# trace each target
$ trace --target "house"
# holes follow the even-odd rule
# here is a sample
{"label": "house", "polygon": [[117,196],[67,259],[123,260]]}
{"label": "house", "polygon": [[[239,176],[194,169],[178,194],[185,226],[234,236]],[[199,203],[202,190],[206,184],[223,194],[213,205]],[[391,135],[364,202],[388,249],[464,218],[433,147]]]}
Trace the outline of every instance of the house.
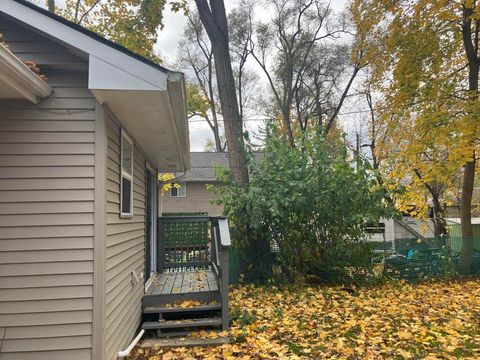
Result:
{"label": "house", "polygon": [[[229,168],[229,162],[228,153],[222,152],[190,152],[191,168],[185,174],[181,175],[177,174],[179,180],[175,183],[179,186],[170,189],[167,193],[163,194],[161,201],[161,210],[162,214],[189,213],[198,213],[205,212],[212,216],[219,216],[223,214],[223,206],[213,203],[218,198],[214,190],[207,187],[210,185],[217,187],[223,185],[216,179],[215,168],[218,167]],[[258,162],[262,153],[255,151],[254,155]]]}
{"label": "house", "polygon": [[388,219],[380,219],[378,226],[370,227],[367,230],[369,234],[369,241],[373,241],[379,243],[384,242],[392,244],[396,241],[401,240],[424,238],[434,238],[434,225],[432,221],[428,219],[427,220],[411,217],[413,216],[403,215],[401,219],[396,219],[392,218]]}
{"label": "house", "polygon": [[[168,70],[79,26],[23,0],[1,0],[0,5],[0,32],[3,42],[0,46],[0,359],[5,360],[29,359],[42,360],[110,360],[129,345],[142,324],[146,296],[153,291],[152,277],[158,275],[161,250],[157,242],[158,172],[181,172],[189,169],[189,142],[183,74]],[[226,221],[217,219],[215,224],[221,228],[219,234],[224,234]],[[27,66],[26,62],[35,63],[43,79]],[[221,245],[229,244],[227,237],[222,235]],[[216,263],[221,263],[217,251]]]}
{"label": "house", "polygon": [[186,172],[184,176],[180,175],[179,179],[176,183],[178,187],[173,187],[167,192],[163,194],[161,201],[161,214],[190,213],[208,212],[208,215],[217,216],[223,214],[223,206],[212,203],[217,197],[213,189],[207,189],[208,185],[219,186],[221,185],[216,178],[215,171],[215,166],[228,168],[228,153],[216,152],[190,152],[191,168]]}

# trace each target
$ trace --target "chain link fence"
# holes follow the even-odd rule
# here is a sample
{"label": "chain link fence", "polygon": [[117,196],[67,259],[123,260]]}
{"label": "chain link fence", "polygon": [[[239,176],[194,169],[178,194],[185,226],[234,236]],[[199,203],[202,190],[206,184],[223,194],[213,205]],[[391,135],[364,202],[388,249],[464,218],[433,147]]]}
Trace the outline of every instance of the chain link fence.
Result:
{"label": "chain link fence", "polygon": [[[345,257],[341,254],[326,265],[315,264],[315,259],[307,268],[311,269],[309,275],[315,275],[320,281],[329,282],[345,282],[349,281],[364,282],[389,278],[402,279],[415,282],[431,278],[452,277],[459,277],[460,257],[464,241],[462,237],[456,236],[432,238],[421,239],[417,238],[397,239],[391,242],[379,242],[369,241],[353,244],[347,249],[349,253],[359,253],[364,258],[360,259],[353,256]],[[265,282],[266,274],[270,273],[273,278],[277,262],[278,252],[274,251],[263,257],[263,261],[258,265],[258,256],[248,256],[246,252],[231,247],[230,254],[230,283],[249,282]],[[469,275],[480,276],[480,237],[474,237],[473,242],[473,250],[470,255],[471,261]]]}

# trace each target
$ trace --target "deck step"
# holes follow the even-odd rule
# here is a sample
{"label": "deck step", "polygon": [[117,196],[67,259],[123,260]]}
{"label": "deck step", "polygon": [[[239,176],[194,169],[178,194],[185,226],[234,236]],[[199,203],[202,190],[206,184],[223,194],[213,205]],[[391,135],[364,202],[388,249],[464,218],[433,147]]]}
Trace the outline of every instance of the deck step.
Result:
{"label": "deck step", "polygon": [[212,311],[216,311],[221,310],[221,304],[212,304],[210,305],[202,305],[191,307],[164,307],[148,306],[143,309],[143,314],[169,313],[190,313],[195,312]]}
{"label": "deck step", "polygon": [[188,336],[193,332],[189,331],[184,331],[180,330],[176,331],[175,329],[169,329],[170,331],[163,330],[161,329],[157,329],[156,339],[157,338],[169,339],[174,338],[183,338]]}
{"label": "deck step", "polygon": [[189,301],[199,301],[204,303],[219,302],[221,301],[219,289],[214,291],[208,291],[187,293],[177,294],[156,294],[144,295],[142,300],[144,308],[151,307],[156,307],[168,304],[173,304],[178,302]]}
{"label": "deck step", "polygon": [[164,339],[152,338],[146,339],[141,343],[140,348],[165,348],[188,347],[205,347],[220,346],[229,343],[229,339],[226,337],[220,337],[215,339],[203,338],[176,338]]}
{"label": "deck step", "polygon": [[155,329],[164,329],[185,328],[198,327],[213,326],[222,325],[222,319],[219,317],[215,317],[213,318],[205,318],[186,320],[177,320],[155,321],[147,321],[142,324],[142,329],[148,330]]}

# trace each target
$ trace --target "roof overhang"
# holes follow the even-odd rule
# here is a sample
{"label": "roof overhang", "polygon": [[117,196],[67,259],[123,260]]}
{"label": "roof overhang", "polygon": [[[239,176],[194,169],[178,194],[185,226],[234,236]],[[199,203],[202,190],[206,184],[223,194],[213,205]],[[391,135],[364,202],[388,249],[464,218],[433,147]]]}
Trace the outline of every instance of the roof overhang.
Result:
{"label": "roof overhang", "polygon": [[51,87],[28,67],[17,57],[2,44],[0,42],[0,99],[26,99],[33,103],[38,103],[39,99],[49,96],[52,91]]}
{"label": "roof overhang", "polygon": [[87,59],[89,63],[89,88],[100,103],[107,105],[130,134],[141,147],[151,162],[161,171],[179,172],[187,170],[190,165],[188,127],[186,111],[186,94],[183,74],[170,71],[111,42],[81,27],[22,0],[1,0],[0,5],[0,12],[21,23],[25,26],[72,50],[72,52]]}
{"label": "roof overhang", "polygon": [[111,111],[119,118],[125,128],[141,147],[150,160],[162,171],[169,171],[173,172],[184,171],[190,166],[188,132],[186,118],[186,112],[184,104],[185,95],[183,91],[183,77],[168,80],[168,90],[127,90],[105,89],[99,87],[91,88],[92,92],[101,103],[106,103]]}

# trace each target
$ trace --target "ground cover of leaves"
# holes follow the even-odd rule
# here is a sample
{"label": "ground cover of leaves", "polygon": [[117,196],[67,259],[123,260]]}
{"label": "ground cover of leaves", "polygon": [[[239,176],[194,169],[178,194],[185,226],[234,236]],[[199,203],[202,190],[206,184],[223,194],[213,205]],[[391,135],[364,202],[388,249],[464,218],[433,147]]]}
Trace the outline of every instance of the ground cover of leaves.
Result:
{"label": "ground cover of leaves", "polygon": [[[231,290],[230,296],[233,324],[229,334],[232,343],[214,348],[180,348],[168,350],[136,349],[131,359],[167,360],[172,359],[375,359],[480,359],[480,279],[458,282],[435,282],[419,284],[395,283],[367,288],[346,289],[339,287],[313,287],[291,288],[242,286]],[[219,335],[202,333],[211,337]]]}

